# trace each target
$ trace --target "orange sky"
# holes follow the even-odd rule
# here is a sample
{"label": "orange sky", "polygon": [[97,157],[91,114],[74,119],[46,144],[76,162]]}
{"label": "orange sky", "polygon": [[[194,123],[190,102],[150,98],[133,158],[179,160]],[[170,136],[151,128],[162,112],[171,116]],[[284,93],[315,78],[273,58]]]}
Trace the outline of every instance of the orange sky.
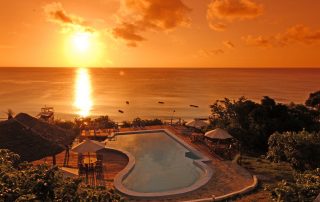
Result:
{"label": "orange sky", "polygon": [[[0,11],[0,66],[4,67],[13,66],[29,66],[55,67],[84,66],[107,67],[320,67],[320,0],[314,0],[95,0],[91,1],[85,0],[60,0],[55,1],[43,0],[12,0],[1,2]],[[86,32],[91,35],[90,49],[80,54],[71,42],[77,32]]]}

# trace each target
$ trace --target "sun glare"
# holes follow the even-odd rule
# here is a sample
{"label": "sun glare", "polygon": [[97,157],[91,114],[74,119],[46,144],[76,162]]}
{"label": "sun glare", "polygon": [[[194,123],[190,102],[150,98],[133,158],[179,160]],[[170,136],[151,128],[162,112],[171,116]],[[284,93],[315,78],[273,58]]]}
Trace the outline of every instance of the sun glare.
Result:
{"label": "sun glare", "polygon": [[103,59],[102,56],[104,52],[104,45],[101,41],[99,34],[99,33],[88,32],[82,31],[75,31],[77,32],[70,33],[66,41],[65,52],[70,64],[72,66],[82,67],[99,66],[99,65]]}
{"label": "sun glare", "polygon": [[76,82],[75,91],[75,104],[74,102],[75,107],[79,110],[78,113],[79,115],[84,117],[89,115],[93,104],[91,96],[91,86],[90,75],[87,69],[85,68],[79,68],[77,72]]}
{"label": "sun glare", "polygon": [[72,42],[75,50],[80,52],[84,52],[88,51],[90,46],[90,42],[91,34],[86,32],[78,32],[77,34],[76,32],[72,38]]}

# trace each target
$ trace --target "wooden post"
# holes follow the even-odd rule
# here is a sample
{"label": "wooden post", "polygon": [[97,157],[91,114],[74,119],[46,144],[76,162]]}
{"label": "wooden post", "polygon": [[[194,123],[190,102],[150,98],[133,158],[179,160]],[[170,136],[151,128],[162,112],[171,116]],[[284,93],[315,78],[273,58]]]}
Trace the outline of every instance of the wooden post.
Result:
{"label": "wooden post", "polygon": [[53,166],[57,165],[56,164],[56,156],[54,154],[52,157]]}
{"label": "wooden post", "polygon": [[66,167],[68,166],[69,160],[69,147],[67,144],[66,147],[65,153],[63,166]]}

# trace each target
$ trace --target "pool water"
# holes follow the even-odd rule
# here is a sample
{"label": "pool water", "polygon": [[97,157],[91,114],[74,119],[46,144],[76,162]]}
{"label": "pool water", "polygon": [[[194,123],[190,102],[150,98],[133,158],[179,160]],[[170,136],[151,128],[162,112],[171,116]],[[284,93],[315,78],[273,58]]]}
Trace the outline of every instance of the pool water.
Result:
{"label": "pool water", "polygon": [[[108,141],[107,146],[118,149],[124,150],[130,152],[135,157],[136,163],[133,169],[123,181],[123,185],[128,189],[137,192],[149,193],[169,191],[189,187],[202,177],[203,171],[193,164],[194,158],[190,158],[190,151],[185,147],[164,132],[154,132],[152,133],[145,133],[133,134],[119,135],[116,137],[116,141]],[[197,156],[191,155],[193,157]]]}

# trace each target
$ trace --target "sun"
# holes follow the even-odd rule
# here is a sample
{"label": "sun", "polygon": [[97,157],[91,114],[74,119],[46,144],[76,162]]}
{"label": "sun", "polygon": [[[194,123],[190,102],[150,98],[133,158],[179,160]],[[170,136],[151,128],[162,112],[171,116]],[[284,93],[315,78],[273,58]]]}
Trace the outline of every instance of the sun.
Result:
{"label": "sun", "polygon": [[71,66],[83,67],[87,67],[94,66],[100,63],[100,62],[103,58],[102,59],[104,52],[104,46],[105,46],[100,37],[99,33],[95,32],[90,32],[79,30],[81,31],[76,31],[68,34],[68,37],[66,38],[65,49],[65,54]]}
{"label": "sun", "polygon": [[72,38],[72,43],[75,51],[78,51],[82,53],[87,52],[89,50],[91,43],[91,34],[87,32],[78,32],[74,34]]}

